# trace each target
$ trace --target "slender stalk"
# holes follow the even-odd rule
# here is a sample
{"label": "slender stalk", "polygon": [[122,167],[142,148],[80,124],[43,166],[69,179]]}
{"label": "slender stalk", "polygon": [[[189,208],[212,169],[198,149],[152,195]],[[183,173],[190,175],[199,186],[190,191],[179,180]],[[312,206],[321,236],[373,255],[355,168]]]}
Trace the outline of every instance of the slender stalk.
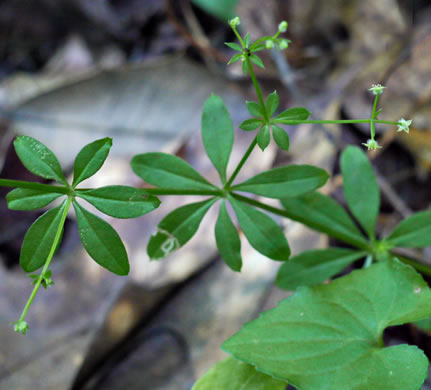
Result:
{"label": "slender stalk", "polygon": [[0,179],[0,187],[4,187],[21,188],[38,190],[46,192],[52,192],[66,194],[70,194],[70,189],[65,186],[58,186],[40,183],[34,182],[16,180],[8,179]]}
{"label": "slender stalk", "polygon": [[262,92],[259,85],[255,74],[249,56],[247,56],[246,59],[247,65],[253,84],[255,88],[258,99],[264,113],[264,118],[266,122],[269,120],[264,101]]}
{"label": "slender stalk", "polygon": [[381,94],[377,94],[375,97],[370,120],[370,127],[371,139],[374,140],[375,136],[375,125],[376,111],[380,95]]}
{"label": "slender stalk", "polygon": [[362,268],[367,268],[371,266],[373,262],[373,256],[369,254],[368,256],[367,256]]}
{"label": "slender stalk", "polygon": [[56,249],[58,245],[67,215],[69,209],[72,201],[72,196],[69,196],[59,224],[54,240],[47,258],[41,273],[25,306],[23,310],[19,320],[22,321],[24,320],[29,309],[40,287],[43,280],[42,276],[45,274],[48,269]]}
{"label": "slender stalk", "polygon": [[[289,125],[308,124],[344,124],[365,123],[370,123],[372,119],[367,119],[345,120],[286,120],[280,119],[273,122]],[[374,123],[379,123],[393,125],[398,125],[399,122],[380,120],[373,120]]]}

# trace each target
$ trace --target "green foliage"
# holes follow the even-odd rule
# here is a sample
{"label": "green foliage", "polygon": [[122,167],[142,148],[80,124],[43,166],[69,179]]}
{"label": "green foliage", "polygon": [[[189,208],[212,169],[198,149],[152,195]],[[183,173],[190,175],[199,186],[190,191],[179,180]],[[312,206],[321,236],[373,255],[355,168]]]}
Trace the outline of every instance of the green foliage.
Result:
{"label": "green foliage", "polygon": [[431,210],[417,213],[402,221],[400,223],[387,238],[387,240],[391,245],[399,247],[421,248],[431,246]]}
{"label": "green foliage", "polygon": [[235,16],[235,11],[238,1],[239,0],[219,0],[215,1],[211,0],[192,0],[194,4],[198,6],[209,13],[222,20],[227,21]]}
{"label": "green foliage", "polygon": [[282,150],[287,151],[288,151],[290,146],[290,142],[288,134],[280,127],[276,125],[272,125],[273,138],[276,143]]}
{"label": "green foliage", "polygon": [[13,190],[8,193],[6,198],[8,203],[8,208],[12,210],[18,210],[22,211],[39,209],[47,206],[53,201],[63,195],[59,193],[55,193],[45,192],[40,190],[34,189],[16,188],[18,189]]}
{"label": "green foliage", "polygon": [[269,144],[270,142],[270,133],[268,125],[264,125],[260,131],[259,132],[257,138],[257,143],[261,150],[264,151]]}

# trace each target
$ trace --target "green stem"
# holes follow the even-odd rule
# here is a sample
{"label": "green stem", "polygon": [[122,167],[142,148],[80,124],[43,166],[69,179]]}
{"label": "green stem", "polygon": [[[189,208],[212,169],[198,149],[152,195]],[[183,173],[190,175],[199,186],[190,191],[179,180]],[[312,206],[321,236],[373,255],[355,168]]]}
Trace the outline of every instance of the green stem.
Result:
{"label": "green stem", "polygon": [[[45,262],[44,266],[40,275],[43,276],[48,269],[57,247],[59,242],[68,211],[70,207],[72,199],[72,196],[69,196],[59,224],[54,240],[47,258]],[[24,308],[20,317],[19,322],[24,320],[29,309],[39,289],[43,279],[42,277],[39,277],[27,302]]]}
{"label": "green stem", "polygon": [[257,136],[256,136],[245,153],[232,175],[223,188],[228,189],[234,180],[245,163],[249,157],[257,143]]}
{"label": "green stem", "polygon": [[269,118],[268,119],[268,114],[266,109],[262,93],[252,66],[249,56],[247,56],[246,59],[247,65],[250,75],[251,78],[257,94],[259,102],[262,108],[264,115],[265,122],[268,122]]}
{"label": "green stem", "polygon": [[241,36],[238,32],[236,28],[237,27],[232,27],[233,30],[240,43],[243,49],[244,47],[245,49],[245,45],[243,40]]}
{"label": "green stem", "polygon": [[41,191],[46,192],[50,192],[66,194],[70,194],[70,189],[65,186],[58,186],[40,183],[34,182],[16,180],[8,179],[0,179],[0,187],[8,187],[19,188],[32,189]]}
{"label": "green stem", "polygon": [[[366,119],[346,120],[286,120],[280,119],[273,122],[289,125],[308,124],[344,124],[365,123],[370,123],[372,119]],[[398,125],[399,122],[380,120],[373,120],[374,123],[379,123],[393,125]]]}
{"label": "green stem", "polygon": [[367,268],[371,266],[373,262],[373,256],[369,254],[368,256],[367,256],[362,268]]}
{"label": "green stem", "polygon": [[375,136],[375,125],[374,125],[376,121],[375,119],[376,115],[376,111],[380,95],[381,94],[377,94],[375,97],[373,107],[371,116],[370,121],[370,127],[371,139],[374,140]]}

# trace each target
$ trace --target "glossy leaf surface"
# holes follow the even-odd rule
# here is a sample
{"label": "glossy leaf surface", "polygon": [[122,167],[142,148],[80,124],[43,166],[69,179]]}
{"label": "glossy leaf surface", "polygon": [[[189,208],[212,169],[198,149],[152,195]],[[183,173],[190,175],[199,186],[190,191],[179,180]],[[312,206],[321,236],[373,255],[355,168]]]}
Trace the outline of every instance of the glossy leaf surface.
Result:
{"label": "glossy leaf surface", "polygon": [[9,192],[6,197],[8,204],[8,208],[14,210],[33,210],[42,208],[46,206],[56,199],[64,195],[59,193],[55,193],[47,192],[36,190],[30,189],[18,188]]}
{"label": "glossy leaf surface", "polygon": [[400,222],[400,223],[387,238],[388,241],[395,246],[400,247],[421,248],[431,246],[431,211],[425,211],[414,214]]}

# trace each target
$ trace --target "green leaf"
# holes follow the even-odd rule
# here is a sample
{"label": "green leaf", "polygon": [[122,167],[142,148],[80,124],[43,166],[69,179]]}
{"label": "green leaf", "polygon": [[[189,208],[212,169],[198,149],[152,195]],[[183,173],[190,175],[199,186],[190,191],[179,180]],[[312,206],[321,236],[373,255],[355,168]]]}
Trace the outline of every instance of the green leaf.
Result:
{"label": "green leaf", "polygon": [[117,232],[106,222],[100,218],[86,210],[75,201],[73,203],[77,218],[78,228],[82,243],[88,254],[101,266],[118,275],[127,275],[129,272],[129,265],[127,253],[123,243]]}
{"label": "green leaf", "polygon": [[205,179],[193,168],[186,162],[182,159],[176,156],[168,154],[155,152],[156,153],[147,153],[134,156],[131,162],[132,168],[136,175],[148,183],[156,186],[174,189],[207,190],[213,190],[217,188],[211,184]]}
{"label": "green leaf", "polygon": [[217,363],[202,377],[196,383],[192,388],[192,390],[286,390],[287,383],[274,379],[269,376],[259,372],[252,366],[230,357]]}
{"label": "green leaf", "polygon": [[239,126],[242,130],[248,131],[257,129],[258,128],[264,124],[263,120],[255,118],[251,118],[253,119],[248,119],[242,122]]}
{"label": "green leaf", "polygon": [[393,231],[386,240],[389,241],[391,245],[399,247],[420,248],[431,246],[431,211],[425,211],[414,214],[400,222],[398,226]]}
{"label": "green leaf", "polygon": [[223,184],[226,182],[226,171],[234,140],[234,130],[231,118],[228,111],[225,106],[222,99],[216,95],[212,94],[207,100],[204,105],[202,117],[202,137],[204,146],[208,156],[219,173]]}
{"label": "green leaf", "polygon": [[276,125],[272,125],[273,138],[277,145],[283,150],[287,151],[289,150],[290,142],[289,137],[286,131],[278,126]]}
{"label": "green leaf", "polygon": [[225,201],[223,199],[220,205],[219,215],[215,227],[215,233],[216,243],[222,258],[229,267],[234,271],[240,272],[242,266],[241,249],[241,244],[239,235],[226,209]]}
{"label": "green leaf", "polygon": [[290,249],[283,231],[275,221],[267,215],[229,196],[229,200],[237,216],[240,226],[251,246],[259,252],[268,257],[274,260],[284,261],[288,260],[290,253]]}
{"label": "green leaf", "polygon": [[260,118],[265,117],[264,112],[261,106],[257,102],[251,101],[246,101],[246,105],[247,109],[252,116]]}
{"label": "green leaf", "polygon": [[382,334],[385,328],[425,318],[431,314],[431,291],[420,275],[411,268],[395,260],[382,262],[365,269],[353,272],[326,285],[300,288],[293,296],[282,301],[275,309],[265,312],[257,319],[245,325],[243,329],[224,343],[222,348],[238,359],[255,366],[258,370],[290,383],[302,390],[386,390],[390,389],[419,390],[427,375],[428,361],[424,353],[415,346],[399,345],[383,349]]}
{"label": "green leaf", "polygon": [[271,198],[279,199],[289,197],[295,197],[314,190],[324,185],[329,177],[327,173],[322,169],[313,166],[305,165],[290,165],[271,169],[255,176],[239,184],[232,187],[232,190],[249,192]]}
{"label": "green leaf", "polygon": [[345,199],[350,210],[371,238],[375,237],[375,227],[380,205],[380,194],[376,178],[371,165],[366,154],[358,147],[352,146],[348,146],[343,152],[341,156],[341,169],[343,177]]}
{"label": "green leaf", "polygon": [[210,14],[218,18],[223,21],[227,22],[228,20],[233,18],[236,14],[236,7],[239,0],[216,0],[218,1],[210,0],[192,0],[195,5],[201,8]]}
{"label": "green leaf", "polygon": [[248,72],[248,66],[247,61],[243,61],[242,64],[242,70],[244,75],[247,76]]}
{"label": "green leaf", "polygon": [[97,140],[83,147],[76,157],[74,164],[74,177],[72,186],[75,188],[77,184],[94,175],[103,165],[109,153],[112,143],[112,138],[102,138],[104,139]]}
{"label": "green leaf", "polygon": [[279,97],[276,91],[275,91],[270,94],[269,95],[265,103],[266,109],[269,116],[269,117],[273,117],[272,116],[278,107],[279,105]]}
{"label": "green leaf", "polygon": [[230,42],[225,42],[224,44],[230,48],[234,50],[242,53],[242,49],[241,46],[236,43]]}
{"label": "green leaf", "polygon": [[247,32],[244,38],[244,42],[245,48],[249,48],[250,44],[250,34],[251,33]]}
{"label": "green leaf", "polygon": [[300,286],[309,286],[321,283],[342,271],[346,266],[363,257],[366,256],[366,252],[340,248],[332,248],[328,249],[322,249],[306,251],[289,259],[290,260],[281,266],[276,279],[276,283],[280,288],[288,290],[294,290]]}
{"label": "green leaf", "polygon": [[146,214],[157,208],[161,204],[158,198],[150,195],[143,189],[138,189],[133,187],[116,185],[117,186],[108,186],[90,190],[83,192],[77,192],[77,196],[84,199],[96,207],[99,211],[116,218],[135,218]]}
{"label": "green leaf", "polygon": [[59,228],[64,210],[66,206],[66,200],[61,205],[48,211],[41,216],[31,225],[24,238],[21,250],[20,259],[20,265],[25,272],[32,272],[38,269],[45,263],[54,243],[56,234]]}
{"label": "green leaf", "polygon": [[250,56],[250,60],[256,65],[262,68],[264,68],[264,65],[261,59],[261,58],[254,54],[251,54]]}
{"label": "green leaf", "polygon": [[352,220],[346,211],[333,199],[317,192],[313,192],[297,198],[287,198],[280,200],[285,209],[287,216],[291,219],[300,222],[313,229],[333,237],[360,248],[366,248],[369,244]]}
{"label": "green leaf", "polygon": [[276,117],[273,120],[274,123],[278,123],[279,120],[294,120],[296,121],[307,120],[310,115],[310,113],[307,109],[300,107],[294,107],[296,108],[291,108],[286,110],[281,113]]}
{"label": "green leaf", "polygon": [[243,57],[243,54],[235,54],[228,62],[227,64],[229,65],[238,61]]}
{"label": "green leaf", "polygon": [[261,150],[264,151],[267,146],[269,145],[270,141],[270,133],[268,125],[266,125],[262,127],[257,136],[257,143]]}
{"label": "green leaf", "polygon": [[42,208],[46,206],[59,197],[65,194],[47,192],[38,190],[18,188],[9,192],[6,197],[8,204],[8,208],[12,210],[33,210]]}
{"label": "green leaf", "polygon": [[156,260],[161,259],[181,247],[189,241],[197,231],[202,220],[209,209],[218,199],[212,198],[211,199],[186,205],[176,209],[164,217],[158,226],[156,233],[151,237],[147,247],[147,251],[150,258]]}
{"label": "green leaf", "polygon": [[27,136],[20,136],[15,139],[14,144],[15,150],[19,158],[23,164],[29,171],[38,176],[48,179],[55,180],[63,184],[68,184],[64,176],[59,162],[54,153],[43,144],[31,137]]}

